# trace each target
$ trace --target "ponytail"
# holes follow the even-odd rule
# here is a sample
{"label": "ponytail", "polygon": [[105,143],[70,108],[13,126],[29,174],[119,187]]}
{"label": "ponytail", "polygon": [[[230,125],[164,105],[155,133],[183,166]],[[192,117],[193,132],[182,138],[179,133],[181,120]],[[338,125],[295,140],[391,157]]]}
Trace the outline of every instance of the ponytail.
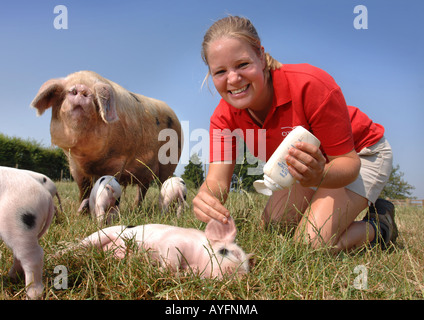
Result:
{"label": "ponytail", "polygon": [[265,53],[265,57],[266,61],[267,70],[273,70],[271,71],[278,69],[282,66],[282,63],[281,63],[272,57],[269,53]]}

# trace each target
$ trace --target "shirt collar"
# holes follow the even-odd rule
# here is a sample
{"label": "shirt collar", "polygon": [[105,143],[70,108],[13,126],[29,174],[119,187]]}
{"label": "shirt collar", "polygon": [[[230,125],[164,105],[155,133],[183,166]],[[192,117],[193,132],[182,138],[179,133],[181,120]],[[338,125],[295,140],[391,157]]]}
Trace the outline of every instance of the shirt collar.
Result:
{"label": "shirt collar", "polygon": [[[265,128],[268,126],[268,122],[274,117],[274,113],[276,112],[278,108],[286,104],[292,100],[289,86],[284,70],[283,72],[283,66],[275,70],[271,70],[271,78],[273,83],[274,95],[272,105],[266,118],[261,128]],[[250,122],[254,123],[249,114],[248,110],[244,110],[244,116],[248,118]]]}
{"label": "shirt collar", "polygon": [[274,91],[273,108],[281,106],[291,101],[291,95],[289,86],[285,73],[283,69],[284,65],[278,69],[274,70],[271,70],[271,76],[272,78]]}

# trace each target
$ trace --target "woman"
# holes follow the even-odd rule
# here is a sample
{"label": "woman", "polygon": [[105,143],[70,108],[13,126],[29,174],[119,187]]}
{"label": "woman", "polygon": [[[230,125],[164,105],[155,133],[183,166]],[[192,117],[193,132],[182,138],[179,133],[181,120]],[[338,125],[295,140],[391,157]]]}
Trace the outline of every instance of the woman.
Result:
{"label": "woman", "polygon": [[[331,76],[317,68],[306,64],[292,65],[283,65],[264,52],[260,39],[252,23],[246,18],[229,16],[214,23],[205,34],[202,46],[202,56],[209,69],[207,77],[211,76],[216,89],[222,98],[211,118],[210,127],[211,160],[207,177],[193,201],[195,216],[206,223],[212,218],[226,223],[229,213],[224,206],[235,164],[235,144],[230,134],[235,130],[245,137],[254,130],[254,145],[248,145],[250,152],[254,151],[255,146],[266,144],[266,162],[290,130],[300,125],[314,134],[322,142],[319,149],[308,143],[297,143],[285,160],[290,164],[289,169],[298,182],[292,188],[274,192],[267,204],[262,216],[264,223],[275,222],[297,225],[295,236],[299,241],[304,238],[314,246],[330,245],[337,251],[355,248],[367,243],[382,240],[386,245],[397,237],[397,231],[393,219],[394,214],[393,205],[381,199],[376,201],[390,175],[392,167],[392,154],[390,146],[384,137],[384,127],[374,123],[357,108],[346,105],[342,92]],[[377,212],[371,207],[370,214],[362,221],[353,221],[367,206],[376,203]],[[266,130],[265,136],[258,134]]]}

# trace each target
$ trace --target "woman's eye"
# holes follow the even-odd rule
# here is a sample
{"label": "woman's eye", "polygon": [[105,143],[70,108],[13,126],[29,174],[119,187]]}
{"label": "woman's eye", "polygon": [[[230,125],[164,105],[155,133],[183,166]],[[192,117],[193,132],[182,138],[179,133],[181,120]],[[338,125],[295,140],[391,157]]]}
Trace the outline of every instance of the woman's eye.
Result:
{"label": "woman's eye", "polygon": [[249,65],[250,64],[246,62],[244,63],[239,64],[239,68],[241,68],[245,67]]}
{"label": "woman's eye", "polygon": [[214,77],[215,76],[223,74],[225,71],[223,70],[219,70],[213,73]]}

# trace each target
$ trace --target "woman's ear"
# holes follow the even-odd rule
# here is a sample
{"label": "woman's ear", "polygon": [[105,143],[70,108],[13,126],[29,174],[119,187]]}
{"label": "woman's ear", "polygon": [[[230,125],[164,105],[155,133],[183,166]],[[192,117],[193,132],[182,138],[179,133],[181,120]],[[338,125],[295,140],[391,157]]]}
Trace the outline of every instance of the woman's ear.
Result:
{"label": "woman's ear", "polygon": [[267,62],[266,55],[264,49],[263,45],[262,47],[261,45],[261,61],[263,65],[262,68],[262,69],[264,72],[267,67]]}

